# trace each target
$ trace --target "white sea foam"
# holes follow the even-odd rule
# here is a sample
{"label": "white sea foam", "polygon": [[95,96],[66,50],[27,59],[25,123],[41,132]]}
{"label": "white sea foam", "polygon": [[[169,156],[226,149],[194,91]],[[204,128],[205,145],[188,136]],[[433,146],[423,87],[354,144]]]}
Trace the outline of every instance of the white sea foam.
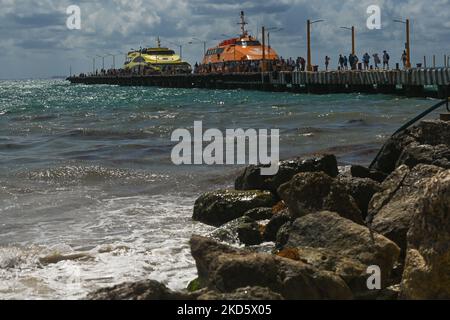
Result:
{"label": "white sea foam", "polygon": [[[80,223],[69,225],[68,234],[61,234],[62,244],[44,246],[6,247],[0,248],[0,299],[76,299],[83,298],[87,293],[99,288],[129,281],[136,281],[144,279],[154,279],[166,283],[171,289],[184,289],[190,280],[196,277],[195,263],[191,256],[188,242],[192,233],[205,234],[212,228],[191,222],[193,198],[174,196],[141,196],[105,199],[96,206],[89,208],[91,219],[84,218]],[[86,245],[81,246],[76,239],[69,239],[77,235],[90,234],[90,239],[81,241]]]}

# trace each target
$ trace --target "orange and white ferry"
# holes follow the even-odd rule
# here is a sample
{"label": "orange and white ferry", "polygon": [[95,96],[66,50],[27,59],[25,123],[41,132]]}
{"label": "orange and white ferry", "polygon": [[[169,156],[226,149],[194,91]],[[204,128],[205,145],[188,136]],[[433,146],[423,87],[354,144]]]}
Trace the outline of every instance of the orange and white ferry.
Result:
{"label": "orange and white ferry", "polygon": [[241,33],[239,37],[228,39],[223,41],[216,47],[208,49],[205,55],[202,63],[203,65],[220,64],[224,64],[236,62],[254,62],[259,63],[264,59],[268,61],[278,59],[278,55],[273,48],[267,46],[263,46],[258,39],[250,35],[249,34],[245,27],[247,24],[244,13],[242,10],[241,15]]}

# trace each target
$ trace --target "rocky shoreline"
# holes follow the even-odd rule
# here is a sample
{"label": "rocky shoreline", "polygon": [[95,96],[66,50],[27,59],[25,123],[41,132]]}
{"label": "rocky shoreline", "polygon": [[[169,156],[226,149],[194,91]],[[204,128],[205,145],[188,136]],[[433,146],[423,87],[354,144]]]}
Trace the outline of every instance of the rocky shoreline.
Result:
{"label": "rocky shoreline", "polygon": [[[173,292],[160,283],[151,280],[125,284],[99,290],[88,295],[88,299],[212,300],[349,299],[450,299],[450,122],[436,121],[424,121],[387,141],[371,169],[356,165],[344,172],[339,172],[336,157],[332,155],[318,155],[309,159],[299,158],[281,162],[279,172],[274,176],[261,176],[259,166],[248,166],[236,180],[234,190],[218,190],[203,195],[195,202],[193,219],[218,228],[208,237],[192,236],[190,242],[192,255],[196,261],[198,276],[184,292]],[[367,270],[377,266],[380,273],[379,289],[368,288],[368,280],[371,275]]]}

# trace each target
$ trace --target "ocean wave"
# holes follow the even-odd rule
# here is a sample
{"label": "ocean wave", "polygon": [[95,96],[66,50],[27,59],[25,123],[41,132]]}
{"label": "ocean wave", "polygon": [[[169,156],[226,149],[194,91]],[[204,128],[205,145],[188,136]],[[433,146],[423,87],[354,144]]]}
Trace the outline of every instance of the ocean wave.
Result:
{"label": "ocean wave", "polygon": [[149,138],[154,136],[154,132],[144,130],[124,131],[116,130],[118,131],[112,130],[99,129],[89,128],[80,128],[65,132],[60,135],[64,137],[81,138],[88,138],[93,139],[97,138],[118,139],[144,139]]}
{"label": "ocean wave", "polygon": [[64,166],[55,168],[36,170],[29,172],[21,172],[17,174],[20,177],[25,177],[32,180],[55,182],[95,182],[118,181],[125,183],[129,182],[132,183],[149,183],[167,179],[168,175],[155,174],[142,171],[138,171],[116,168],[110,168],[99,166],[90,166],[86,167],[80,166]]}

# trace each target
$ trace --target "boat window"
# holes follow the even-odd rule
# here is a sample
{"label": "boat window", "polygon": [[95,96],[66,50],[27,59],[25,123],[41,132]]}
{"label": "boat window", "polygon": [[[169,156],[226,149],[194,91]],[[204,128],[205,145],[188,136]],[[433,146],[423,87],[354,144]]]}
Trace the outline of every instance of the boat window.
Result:
{"label": "boat window", "polygon": [[258,41],[239,41],[235,43],[237,44],[235,45],[244,46],[259,46],[262,44]]}
{"label": "boat window", "polygon": [[224,48],[215,48],[213,49],[209,49],[206,54],[207,56],[214,55],[219,55],[223,53],[224,52]]}
{"label": "boat window", "polygon": [[133,62],[138,63],[145,62],[145,59],[143,57],[139,56],[140,57],[136,57],[133,61]]}
{"label": "boat window", "polygon": [[148,50],[150,51],[146,51],[145,54],[150,55],[160,56],[167,55],[173,55],[176,53],[172,50],[158,51],[154,51]]}

